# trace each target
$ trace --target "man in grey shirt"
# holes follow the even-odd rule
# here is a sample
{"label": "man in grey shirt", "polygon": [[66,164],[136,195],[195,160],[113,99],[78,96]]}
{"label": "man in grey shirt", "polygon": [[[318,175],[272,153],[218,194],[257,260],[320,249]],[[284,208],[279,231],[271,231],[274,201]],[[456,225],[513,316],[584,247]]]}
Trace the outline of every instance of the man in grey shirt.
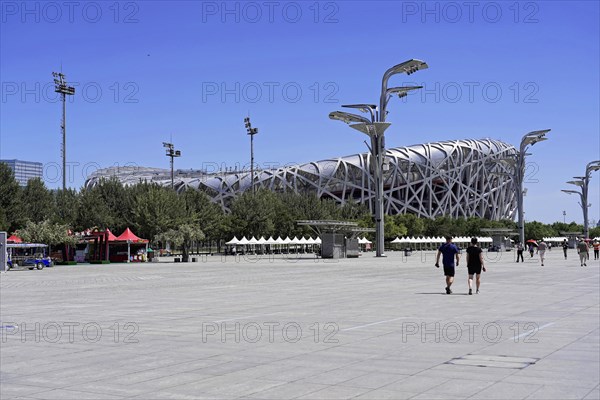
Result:
{"label": "man in grey shirt", "polygon": [[545,252],[547,249],[547,244],[542,240],[538,245],[538,253],[540,257],[541,265],[542,266],[544,266]]}

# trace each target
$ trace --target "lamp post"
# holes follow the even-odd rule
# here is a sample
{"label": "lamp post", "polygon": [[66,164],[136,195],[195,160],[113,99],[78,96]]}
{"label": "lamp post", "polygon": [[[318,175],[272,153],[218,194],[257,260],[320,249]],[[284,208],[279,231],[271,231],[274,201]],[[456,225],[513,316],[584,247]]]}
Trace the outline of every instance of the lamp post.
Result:
{"label": "lamp post", "polygon": [[531,155],[527,151],[530,146],[542,141],[547,140],[545,136],[551,129],[546,130],[532,131],[523,136],[519,147],[519,151],[513,157],[497,160],[506,163],[513,167],[513,175],[508,174],[514,182],[517,199],[517,212],[519,239],[522,244],[525,244],[524,223],[524,203],[523,198],[526,191],[523,187],[525,170],[525,160],[526,156]]}
{"label": "lamp post", "polygon": [[539,142],[546,140],[548,139],[544,136],[551,130],[547,129],[545,130],[533,131],[526,134],[522,138],[517,156],[516,172],[515,176],[517,185],[518,217],[519,232],[520,242],[524,244],[525,242],[524,225],[524,206],[523,202],[524,192],[523,184],[525,171],[525,157],[530,154],[526,152],[529,147],[534,145]]}
{"label": "lamp post", "polygon": [[174,189],[174,159],[175,157],[179,157],[181,156],[181,152],[179,150],[175,150],[174,145],[174,144],[166,142],[163,142],[163,147],[167,148],[166,149],[166,156],[171,158],[170,159],[171,179],[171,189]]}
{"label": "lamp post", "polygon": [[384,74],[382,80],[379,107],[371,104],[355,104],[342,106],[349,108],[355,108],[362,112],[367,112],[372,116],[370,120],[359,115],[338,111],[330,113],[329,117],[349,124],[354,123],[351,127],[369,136],[371,140],[371,165],[375,190],[376,257],[385,257],[384,250],[384,238],[383,175],[385,152],[385,141],[384,132],[391,124],[386,122],[387,106],[392,96],[397,94],[400,98],[406,96],[409,91],[422,88],[421,86],[388,88],[388,82],[391,76],[402,73],[410,74],[429,67],[426,63],[419,60],[411,59],[388,69]]}
{"label": "lamp post", "polygon": [[61,124],[62,138],[62,145],[61,149],[62,159],[62,189],[66,191],[66,95],[75,95],[75,88],[68,85],[65,79],[65,75],[61,72],[59,73],[53,72],[52,74],[54,78],[55,88],[55,92],[60,93],[62,100],[62,120]]}
{"label": "lamp post", "polygon": [[600,170],[600,160],[590,162],[586,165],[585,176],[581,177],[573,177],[577,180],[569,181],[567,183],[580,187],[581,192],[570,190],[561,190],[568,194],[573,194],[575,193],[579,195],[581,200],[580,205],[582,209],[583,214],[584,226],[584,235],[585,239],[589,239],[589,229],[588,208],[592,205],[588,203],[588,198],[589,180],[591,177],[591,172],[595,171]]}
{"label": "lamp post", "polygon": [[258,133],[258,128],[252,128],[249,116],[243,119],[245,120],[244,121],[248,136],[249,134],[250,136],[251,150],[251,192],[254,193],[254,162],[253,141],[253,136]]}

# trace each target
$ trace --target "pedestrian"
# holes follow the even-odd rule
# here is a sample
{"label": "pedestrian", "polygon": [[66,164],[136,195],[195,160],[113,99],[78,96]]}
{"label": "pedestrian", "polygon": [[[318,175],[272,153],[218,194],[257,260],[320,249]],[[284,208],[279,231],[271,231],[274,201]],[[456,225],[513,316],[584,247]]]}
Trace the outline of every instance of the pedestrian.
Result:
{"label": "pedestrian", "polygon": [[456,245],[452,243],[452,236],[445,236],[446,242],[438,249],[435,266],[439,269],[439,260],[441,255],[443,255],[443,264],[444,272],[446,283],[446,294],[452,294],[451,288],[450,288],[453,282],[455,273],[455,259],[457,267],[459,264],[459,250]]}
{"label": "pedestrian", "polygon": [[595,240],[593,244],[594,258],[594,260],[598,260],[600,257],[600,242],[597,240]]}
{"label": "pedestrian", "polygon": [[544,266],[545,253],[548,247],[546,243],[542,240],[538,245],[538,253],[540,258],[541,264],[541,266]]}
{"label": "pedestrian", "polygon": [[516,247],[517,249],[517,258],[516,262],[518,263],[519,261],[519,257],[521,260],[521,262],[525,262],[524,261],[523,255],[524,249],[523,243],[519,242]]}
{"label": "pedestrian", "polygon": [[564,239],[562,243],[562,245],[565,261],[567,258],[567,251],[569,247],[568,244],[567,239]]}
{"label": "pedestrian", "polygon": [[578,244],[577,249],[580,259],[581,266],[587,266],[586,262],[589,257],[589,249],[587,244],[582,238]]}
{"label": "pedestrian", "polygon": [[529,249],[530,257],[533,258],[534,254],[534,247],[532,243],[529,244]]}
{"label": "pedestrian", "polygon": [[480,279],[482,269],[485,273],[486,270],[484,265],[482,249],[478,246],[477,242],[477,238],[471,238],[471,246],[468,247],[466,251],[467,255],[466,254],[468,273],[468,284],[469,290],[468,294],[472,296],[472,287],[473,275],[477,276],[476,277],[476,294],[479,294],[481,280]]}

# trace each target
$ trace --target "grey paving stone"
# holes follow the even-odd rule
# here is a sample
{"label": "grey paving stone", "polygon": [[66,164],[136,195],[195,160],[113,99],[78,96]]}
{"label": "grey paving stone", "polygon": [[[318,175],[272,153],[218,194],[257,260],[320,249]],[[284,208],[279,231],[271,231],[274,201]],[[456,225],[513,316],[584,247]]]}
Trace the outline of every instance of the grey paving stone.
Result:
{"label": "grey paving stone", "polygon": [[591,390],[577,386],[567,386],[552,384],[550,385],[545,385],[540,388],[527,397],[527,399],[546,400],[560,400],[583,399]]}
{"label": "grey paving stone", "polygon": [[[433,252],[402,258],[400,253],[390,251],[386,259],[376,259],[369,253],[358,259],[329,262],[311,259],[290,260],[264,258],[252,261],[213,257],[204,262],[181,264],[114,265],[58,267],[36,274],[25,271],[0,275],[0,323],[42,324],[70,322],[100,324],[103,333],[95,343],[76,329],[73,342],[53,342],[45,337],[4,335],[1,342],[0,373],[1,397],[39,397],[41,392],[57,398],[83,398],[87,396],[143,398],[261,398],[344,398],[464,398],[539,397],[561,395],[563,387],[581,397],[598,398],[600,367],[600,328],[598,318],[600,299],[600,266],[595,264],[567,279],[569,268],[557,252],[548,255],[548,267],[541,271],[537,263],[514,264],[510,252],[487,264],[490,268],[484,277],[481,295],[466,296],[466,271],[460,271],[453,286],[455,295],[443,295],[443,275],[433,267]],[[448,365],[449,360],[470,355],[528,357],[539,359],[535,364],[519,369]],[[289,322],[301,328],[302,334],[293,340],[283,336],[282,327]],[[527,323],[538,328],[535,344],[522,334]],[[256,325],[264,327],[259,341],[253,342],[246,334]],[[127,322],[135,324],[137,343],[127,343]],[[501,329],[497,340],[482,330],[486,324]],[[334,327],[333,342],[326,341],[325,323]],[[265,324],[277,323],[272,341]],[[204,335],[208,326],[219,329],[214,335]],[[472,333],[465,324],[478,324]],[[451,334],[460,328],[459,340]],[[222,326],[231,333],[222,337]]]}
{"label": "grey paving stone", "polygon": [[524,399],[531,395],[542,387],[541,385],[529,384],[521,384],[500,382],[492,385],[474,394],[473,398],[492,399],[505,399],[509,398],[514,399]]}
{"label": "grey paving stone", "polygon": [[590,391],[584,398],[584,400],[595,400],[600,399],[600,388],[598,387],[596,387],[596,388]]}
{"label": "grey paving stone", "polygon": [[244,397],[255,399],[271,399],[275,400],[282,399],[290,399],[299,397],[307,394],[325,389],[327,385],[304,382],[293,382],[291,383],[287,383],[264,390],[256,392]]}
{"label": "grey paving stone", "polygon": [[353,399],[370,400],[383,400],[387,399],[394,400],[401,400],[414,398],[419,393],[414,393],[393,391],[382,389],[377,389],[370,391],[356,397]]}
{"label": "grey paving stone", "polygon": [[50,387],[33,386],[21,384],[17,384],[7,383],[2,382],[0,385],[0,398],[3,399],[25,396],[33,395],[33,394],[50,390]]}
{"label": "grey paving stone", "polygon": [[[99,394],[95,393],[86,392],[69,390],[63,389],[54,389],[52,390],[38,393],[31,395],[33,398],[47,400],[58,400],[62,399],[69,400],[98,400]],[[127,397],[106,394],[102,394],[101,397],[106,400],[119,399],[123,399]]]}
{"label": "grey paving stone", "polygon": [[339,386],[331,386],[324,389],[317,391],[296,398],[301,399],[347,399],[356,397],[365,393],[371,390],[366,388],[349,387]]}
{"label": "grey paving stone", "polygon": [[372,372],[367,374],[338,383],[342,386],[362,387],[363,388],[377,389],[387,385],[394,382],[407,378],[407,375],[394,374],[381,372]]}
{"label": "grey paving stone", "polygon": [[450,381],[446,377],[426,376],[410,376],[406,378],[384,386],[381,389],[389,391],[396,391],[400,393],[405,392],[421,393]]}

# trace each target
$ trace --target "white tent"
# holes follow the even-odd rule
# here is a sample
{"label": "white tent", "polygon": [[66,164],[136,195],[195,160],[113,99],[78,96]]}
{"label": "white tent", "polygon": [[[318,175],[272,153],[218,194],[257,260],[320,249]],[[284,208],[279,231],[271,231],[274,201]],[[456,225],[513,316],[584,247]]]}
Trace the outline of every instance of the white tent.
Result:
{"label": "white tent", "polygon": [[234,238],[224,244],[228,245],[235,245],[239,244],[239,240],[234,236]]}
{"label": "white tent", "polygon": [[315,240],[315,244],[319,244],[318,245],[322,244],[322,241],[318,236]]}
{"label": "white tent", "polygon": [[265,236],[261,236],[260,239],[258,239],[257,243],[261,245],[266,244],[267,244],[267,240],[263,237]]}
{"label": "white tent", "polygon": [[265,244],[270,245],[272,245],[277,244],[276,240],[271,236],[270,235],[269,239],[266,240]]}
{"label": "white tent", "polygon": [[398,237],[397,237],[392,241],[390,242],[393,243],[400,243],[404,241],[402,240]]}
{"label": "white tent", "polygon": [[249,243],[248,239],[244,236],[238,243],[240,245],[245,245],[249,244]]}

